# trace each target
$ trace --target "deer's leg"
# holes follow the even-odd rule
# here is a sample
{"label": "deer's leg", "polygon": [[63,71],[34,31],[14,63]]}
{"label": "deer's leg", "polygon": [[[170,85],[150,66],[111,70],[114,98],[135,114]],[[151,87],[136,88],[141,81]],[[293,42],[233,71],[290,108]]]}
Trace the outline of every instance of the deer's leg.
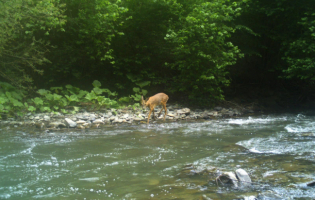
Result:
{"label": "deer's leg", "polygon": [[149,113],[148,118],[147,124],[149,124],[149,122],[152,110],[150,109]]}
{"label": "deer's leg", "polygon": [[158,115],[158,117],[159,117],[161,113],[164,108],[163,105]]}
{"label": "deer's leg", "polygon": [[[163,108],[165,109],[164,122],[167,114],[167,111],[166,104],[163,104]],[[161,109],[161,111],[162,111],[162,110]]]}
{"label": "deer's leg", "polygon": [[154,108],[152,112],[153,112],[153,119],[156,120]]}

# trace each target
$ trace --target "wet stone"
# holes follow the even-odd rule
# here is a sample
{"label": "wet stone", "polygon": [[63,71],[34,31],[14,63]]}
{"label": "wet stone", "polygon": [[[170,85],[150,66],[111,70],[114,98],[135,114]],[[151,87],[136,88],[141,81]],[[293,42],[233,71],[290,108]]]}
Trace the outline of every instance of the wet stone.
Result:
{"label": "wet stone", "polygon": [[236,172],[236,174],[241,186],[250,186],[251,184],[251,179],[246,171],[242,169],[237,169]]}

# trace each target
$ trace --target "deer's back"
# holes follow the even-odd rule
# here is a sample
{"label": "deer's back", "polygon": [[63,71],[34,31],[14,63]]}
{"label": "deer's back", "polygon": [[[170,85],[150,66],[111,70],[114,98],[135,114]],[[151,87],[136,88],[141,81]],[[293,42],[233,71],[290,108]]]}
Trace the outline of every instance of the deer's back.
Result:
{"label": "deer's back", "polygon": [[158,105],[162,104],[166,104],[166,102],[167,102],[169,98],[168,95],[167,95],[164,93],[159,93],[155,95],[150,97],[148,101],[147,101],[148,103]]}

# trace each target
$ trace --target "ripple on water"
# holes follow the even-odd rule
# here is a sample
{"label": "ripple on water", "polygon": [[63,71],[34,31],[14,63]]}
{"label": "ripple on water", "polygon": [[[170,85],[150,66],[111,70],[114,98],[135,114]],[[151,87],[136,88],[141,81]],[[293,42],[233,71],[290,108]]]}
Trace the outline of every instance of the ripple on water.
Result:
{"label": "ripple on water", "polygon": [[[256,193],[270,197],[265,191],[273,190],[273,194],[280,194],[286,198],[314,198],[314,189],[298,183],[314,179],[313,170],[309,160],[314,161],[314,153],[315,145],[312,137],[304,137],[307,132],[315,130],[312,117],[301,115],[283,115],[281,116],[263,116],[193,122],[194,123],[178,122],[133,126],[120,126],[94,130],[76,131],[72,128],[70,132],[43,133],[35,136],[25,133],[15,133],[7,139],[7,146],[0,149],[7,151],[1,153],[0,174],[6,185],[0,187],[0,199],[29,199],[33,198],[48,199],[58,199],[63,198],[74,199],[84,197],[88,199],[121,199],[125,198],[148,199],[153,193],[155,198],[161,198],[161,195],[169,195],[164,199],[172,199],[176,197],[184,199],[197,199],[203,194],[208,194],[215,199],[225,199],[217,196],[225,193],[230,193],[231,197],[226,199],[236,199],[235,193],[239,192],[226,187],[218,187],[213,180],[209,181],[208,176],[178,176],[186,163],[193,163],[197,170],[207,168],[232,171],[239,167],[243,167],[247,171],[252,173],[253,180],[257,182],[267,182],[265,188],[258,186],[251,189]],[[239,146],[246,147],[248,151]]]}

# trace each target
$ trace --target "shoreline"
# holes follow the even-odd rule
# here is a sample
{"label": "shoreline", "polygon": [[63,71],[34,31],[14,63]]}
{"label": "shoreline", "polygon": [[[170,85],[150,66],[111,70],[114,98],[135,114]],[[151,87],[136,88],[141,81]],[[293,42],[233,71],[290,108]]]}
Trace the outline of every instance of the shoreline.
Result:
{"label": "shoreline", "polygon": [[[29,113],[18,119],[10,118],[6,120],[0,120],[0,126],[7,125],[16,127],[23,126],[35,126],[36,128],[50,130],[59,130],[65,128],[83,129],[96,128],[100,128],[105,125],[135,124],[145,124],[147,120],[148,111],[141,108],[131,109],[133,108],[125,108],[121,109],[103,109],[96,111],[89,111],[82,109],[82,111],[74,114],[63,114],[59,112],[51,113]],[[195,120],[204,119],[204,120],[236,117],[246,114],[251,114],[256,113],[255,110],[242,108],[231,108],[233,107],[226,108],[217,106],[212,109],[193,109],[187,108],[177,105],[169,105],[165,122],[170,121]],[[158,121],[163,121],[164,116],[164,112],[162,112],[159,118],[155,121],[151,114],[150,124],[156,123]],[[155,110],[155,115],[159,112],[160,108],[158,106]]]}

